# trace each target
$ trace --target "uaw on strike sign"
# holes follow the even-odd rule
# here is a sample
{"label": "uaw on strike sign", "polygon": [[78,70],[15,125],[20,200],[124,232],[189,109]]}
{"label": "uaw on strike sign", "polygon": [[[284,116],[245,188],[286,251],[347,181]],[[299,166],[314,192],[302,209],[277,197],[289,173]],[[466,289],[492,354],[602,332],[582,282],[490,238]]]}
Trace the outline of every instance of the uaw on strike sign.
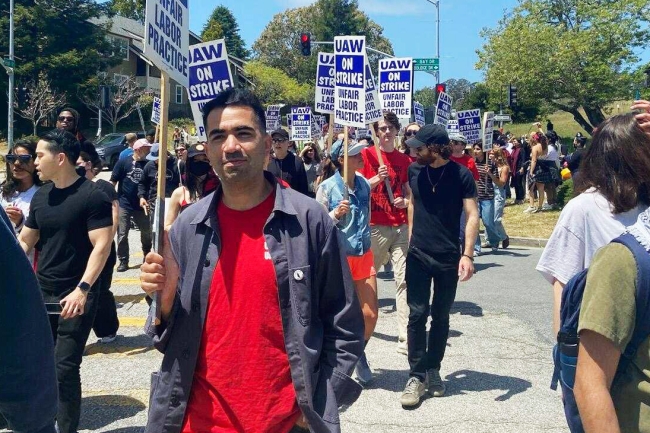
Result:
{"label": "uaw on strike sign", "polygon": [[365,127],[366,82],[365,71],[366,57],[365,36],[338,36],[334,38],[335,52],[335,123],[347,126],[360,127]]}
{"label": "uaw on strike sign", "polygon": [[189,63],[188,57],[189,47],[189,23],[188,4],[187,0],[146,0],[146,7],[144,49],[145,54],[153,63],[177,82],[185,87],[188,87]]}
{"label": "uaw on strike sign", "polygon": [[318,59],[316,83],[315,94],[315,112],[326,114],[330,114],[334,113],[334,107],[335,103],[334,99],[335,87],[335,54],[319,52],[318,55]]}
{"label": "uaw on strike sign", "polygon": [[221,39],[191,46],[190,51],[189,83],[188,92],[199,141],[207,141],[207,134],[203,124],[202,111],[204,105],[222,92],[234,86],[229,65],[225,41]]}
{"label": "uaw on strike sign", "polygon": [[379,60],[379,95],[383,110],[393,112],[398,118],[411,119],[412,95],[413,62],[412,58],[392,58]]}

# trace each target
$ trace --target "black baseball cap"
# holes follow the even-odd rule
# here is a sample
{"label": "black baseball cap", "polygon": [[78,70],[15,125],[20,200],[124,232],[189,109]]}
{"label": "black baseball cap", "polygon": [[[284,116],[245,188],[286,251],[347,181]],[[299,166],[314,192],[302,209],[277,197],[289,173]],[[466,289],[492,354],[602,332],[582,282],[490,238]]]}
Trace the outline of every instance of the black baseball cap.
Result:
{"label": "black baseball cap", "polygon": [[206,155],[205,146],[204,144],[200,143],[197,144],[192,146],[191,145],[188,151],[187,158],[193,158],[194,156],[201,155]]}
{"label": "black baseball cap", "polygon": [[281,128],[278,128],[271,133],[271,137],[274,138],[278,138],[283,140],[284,141],[288,141],[289,139],[289,135],[287,131]]}
{"label": "black baseball cap", "polygon": [[450,140],[447,130],[443,125],[435,124],[430,124],[424,126],[418,131],[414,137],[406,141],[406,145],[413,148],[416,148],[432,144],[439,144],[444,145],[449,144]]}

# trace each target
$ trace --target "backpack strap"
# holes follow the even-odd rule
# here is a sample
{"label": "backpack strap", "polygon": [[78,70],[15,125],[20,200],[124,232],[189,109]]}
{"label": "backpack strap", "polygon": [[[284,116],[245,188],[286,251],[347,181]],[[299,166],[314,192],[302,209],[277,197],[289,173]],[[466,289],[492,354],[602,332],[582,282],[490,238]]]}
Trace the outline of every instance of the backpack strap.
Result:
{"label": "backpack strap", "polygon": [[633,253],[637,267],[636,298],[636,318],[634,331],[632,337],[620,359],[617,373],[623,372],[634,358],[639,347],[650,334],[650,254],[637,240],[633,235],[626,233],[611,241],[623,244]]}

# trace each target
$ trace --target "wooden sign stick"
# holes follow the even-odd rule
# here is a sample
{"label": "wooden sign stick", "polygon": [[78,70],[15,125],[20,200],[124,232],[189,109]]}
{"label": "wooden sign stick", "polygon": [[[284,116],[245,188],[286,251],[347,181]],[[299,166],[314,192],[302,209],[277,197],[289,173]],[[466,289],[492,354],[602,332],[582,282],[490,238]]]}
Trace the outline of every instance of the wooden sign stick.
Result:
{"label": "wooden sign stick", "polygon": [[[375,149],[377,154],[379,165],[381,166],[385,165],[383,159],[383,157],[381,153],[381,149],[379,144],[379,140],[374,127],[374,124],[370,125],[370,129]],[[390,181],[387,177],[384,180],[388,197],[391,204],[394,204],[394,195],[390,185]]]}

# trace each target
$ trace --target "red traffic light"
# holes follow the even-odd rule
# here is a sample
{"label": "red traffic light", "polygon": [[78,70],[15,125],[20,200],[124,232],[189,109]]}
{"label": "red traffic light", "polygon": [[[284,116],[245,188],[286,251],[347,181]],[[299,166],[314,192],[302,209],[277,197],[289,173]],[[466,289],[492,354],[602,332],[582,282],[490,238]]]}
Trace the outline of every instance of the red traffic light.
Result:
{"label": "red traffic light", "polygon": [[442,83],[436,85],[436,93],[441,93],[446,92],[446,84]]}
{"label": "red traffic light", "polygon": [[302,54],[305,56],[310,56],[311,54],[311,34],[309,33],[302,33],[300,37],[301,46]]}
{"label": "red traffic light", "polygon": [[309,36],[308,34],[304,33],[301,36],[301,43],[305,44],[305,43],[309,42],[310,37]]}

